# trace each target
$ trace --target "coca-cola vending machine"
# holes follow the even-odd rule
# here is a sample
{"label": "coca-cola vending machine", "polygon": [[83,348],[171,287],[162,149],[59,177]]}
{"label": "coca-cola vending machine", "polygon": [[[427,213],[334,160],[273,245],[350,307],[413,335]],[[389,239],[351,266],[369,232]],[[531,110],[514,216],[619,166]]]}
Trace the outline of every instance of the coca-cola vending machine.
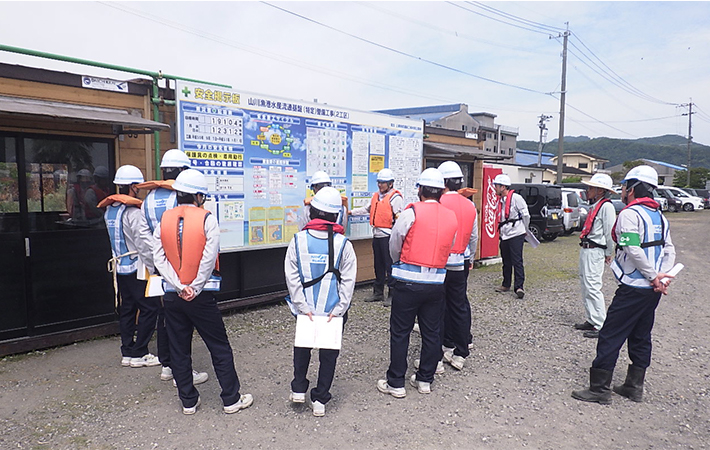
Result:
{"label": "coca-cola vending machine", "polygon": [[494,257],[498,255],[499,246],[498,243],[499,239],[496,216],[498,209],[499,199],[496,194],[493,184],[493,180],[495,176],[502,173],[502,169],[483,166],[483,172],[482,219],[482,230],[480,234],[480,258]]}

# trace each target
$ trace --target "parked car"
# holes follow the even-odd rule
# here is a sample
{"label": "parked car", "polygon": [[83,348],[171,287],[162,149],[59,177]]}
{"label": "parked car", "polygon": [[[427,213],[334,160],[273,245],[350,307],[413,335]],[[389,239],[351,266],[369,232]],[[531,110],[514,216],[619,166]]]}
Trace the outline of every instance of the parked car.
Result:
{"label": "parked car", "polygon": [[562,192],[560,186],[547,184],[514,184],[510,187],[526,200],[531,218],[530,223],[530,230],[539,240],[552,241],[563,231],[562,202]]}
{"label": "parked car", "polygon": [[693,211],[699,209],[703,209],[703,200],[698,197],[692,196],[686,192],[679,188],[668,186],[658,187],[657,191],[666,191],[671,193],[675,197],[682,201],[682,210],[687,211]]}
{"label": "parked car", "polygon": [[563,234],[568,235],[580,228],[580,207],[581,199],[575,190],[568,188],[562,188],[562,200],[563,222]]}
{"label": "parked car", "polygon": [[682,210],[683,203],[682,200],[674,196],[670,191],[663,189],[657,189],[656,192],[666,200],[668,204],[668,212],[678,212]]}
{"label": "parked car", "polygon": [[683,188],[684,191],[693,196],[699,197],[699,198],[703,199],[703,205],[704,209],[710,208],[710,190],[706,189]]}
{"label": "parked car", "polygon": [[[572,185],[576,186],[578,183],[563,183],[563,188],[566,188],[572,190],[577,193],[578,197],[578,202],[580,217],[580,222],[579,226],[577,230],[580,231],[583,229],[585,223],[590,210],[592,207],[588,203],[586,195],[586,188],[568,187],[568,185]],[[583,186],[587,186],[581,183],[579,183]]]}
{"label": "parked car", "polygon": [[[610,198],[615,208],[617,214],[626,206],[621,199],[621,187],[616,188],[615,186],[615,191],[611,194]],[[656,190],[653,190],[653,197],[656,202],[661,206],[661,210],[665,212],[669,210],[669,206],[670,200],[665,196]],[[671,213],[679,210],[678,208]]]}

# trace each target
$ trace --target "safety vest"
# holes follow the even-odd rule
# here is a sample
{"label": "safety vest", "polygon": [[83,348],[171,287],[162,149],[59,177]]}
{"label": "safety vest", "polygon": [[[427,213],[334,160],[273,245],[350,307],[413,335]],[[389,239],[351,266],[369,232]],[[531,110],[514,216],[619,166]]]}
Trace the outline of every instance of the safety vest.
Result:
{"label": "safety vest", "polygon": [[392,274],[393,278],[419,283],[432,284],[443,284],[446,274],[445,269],[457,228],[456,216],[454,212],[437,202],[418,202],[410,206],[414,209],[415,219],[404,240],[400,257],[400,262],[392,265]]}
{"label": "safety vest", "polygon": [[[474,204],[463,196],[445,193],[440,199],[440,203],[455,213],[458,225],[456,236],[456,242],[451,250],[451,254],[459,254],[463,256],[467,248],[476,219],[477,212]],[[460,263],[463,265],[463,258]]]}
{"label": "safety vest", "polygon": [[603,198],[597,202],[594,207],[587,217],[581,233],[580,234],[580,238],[582,242],[590,242],[600,248],[606,249],[608,245],[601,245],[592,241],[587,238],[592,229],[594,221],[600,210],[603,204],[611,202],[608,198]]}
{"label": "safety vest", "polygon": [[104,199],[99,203],[99,207],[106,207],[104,218],[109,236],[111,247],[113,257],[117,259],[115,270],[117,274],[124,275],[135,273],[137,269],[138,258],[137,254],[127,255],[132,252],[129,250],[127,245],[123,227],[123,216],[127,208],[134,207],[140,207],[141,203],[140,199],[121,194],[115,194]]}
{"label": "safety vest", "polygon": [[147,195],[144,201],[144,205],[142,209],[147,223],[152,233],[161,221],[162,215],[168,210],[177,206],[177,194],[171,187],[167,188],[159,187],[150,191]]}
{"label": "safety vest", "polygon": [[[94,184],[88,188],[95,192],[97,204],[101,202],[104,198],[106,198],[109,194]],[[97,218],[101,216],[101,212],[96,212],[90,208],[85,207],[85,212],[87,219]],[[83,194],[83,198],[81,200],[82,205],[86,204],[85,194]]]}
{"label": "safety vest", "polygon": [[[294,236],[300,280],[303,286],[303,292],[310,310],[316,315],[324,316],[329,314],[340,301],[339,292],[339,285],[340,277],[339,273],[343,251],[348,239],[339,233],[332,233],[332,244],[326,239],[316,237],[308,230],[303,230]],[[299,313],[288,297],[289,305],[294,315]],[[332,270],[329,271],[331,253],[332,255]],[[332,245],[332,252],[329,252],[329,245]]]}
{"label": "safety vest", "polygon": [[[197,277],[206,242],[204,227],[205,221],[210,212],[204,209],[188,205],[182,205],[164,212],[160,222],[161,234],[161,240],[167,259],[177,274],[182,284],[189,285]],[[203,290],[208,291],[218,291],[220,287],[219,260],[217,259],[213,273]],[[174,291],[173,287],[166,284],[166,291]]]}
{"label": "safety vest", "polygon": [[[663,260],[663,248],[668,235],[668,223],[659,210],[638,204],[625,207],[619,215],[637,214],[642,224],[642,229],[639,234],[640,240],[640,246],[643,250],[648,260],[653,265],[655,270],[659,273]],[[651,282],[640,273],[621,246],[617,250],[615,258],[611,265],[612,271],[619,282],[632,287],[650,289],[652,288]],[[615,236],[621,236],[620,230],[615,229]]]}
{"label": "safety vest", "polygon": [[510,214],[511,207],[513,194],[514,194],[514,190],[509,190],[506,197],[505,204],[505,209],[501,208],[498,226],[499,230],[504,224],[511,223],[513,227],[517,221],[521,219],[518,217],[511,219]]}
{"label": "safety vest", "polygon": [[402,195],[397,189],[391,189],[380,201],[379,196],[379,192],[375,192],[371,200],[370,213],[370,224],[375,227],[380,228],[391,229],[394,223],[395,218],[391,203],[391,199],[396,195]]}

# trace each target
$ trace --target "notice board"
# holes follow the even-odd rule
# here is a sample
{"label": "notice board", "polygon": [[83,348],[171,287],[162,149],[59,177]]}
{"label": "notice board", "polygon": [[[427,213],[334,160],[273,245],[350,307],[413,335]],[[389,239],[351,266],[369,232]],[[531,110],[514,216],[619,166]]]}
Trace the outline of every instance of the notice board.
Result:
{"label": "notice board", "polygon": [[[178,144],[191,160],[193,167],[202,171],[207,177],[210,195],[206,206],[218,219],[221,231],[220,242],[221,251],[236,251],[287,245],[297,231],[297,216],[305,198],[310,196],[310,179],[316,171],[322,170],[329,174],[334,186],[348,196],[350,209],[366,205],[377,188],[376,173],[386,166],[394,171],[395,187],[401,191],[406,202],[417,201],[416,181],[421,171],[423,144],[423,125],[421,121],[315,103],[287,99],[178,80],[176,88]],[[372,237],[367,216],[350,216],[346,234],[352,239]]]}

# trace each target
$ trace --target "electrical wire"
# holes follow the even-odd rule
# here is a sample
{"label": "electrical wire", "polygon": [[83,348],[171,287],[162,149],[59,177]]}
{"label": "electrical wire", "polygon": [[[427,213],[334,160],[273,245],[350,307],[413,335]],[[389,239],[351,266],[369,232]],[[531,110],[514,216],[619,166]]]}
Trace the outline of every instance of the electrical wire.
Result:
{"label": "electrical wire", "polygon": [[344,31],[313,19],[273,4],[266,2],[261,2],[264,4],[301,19],[310,22],[339,33],[388,51],[438,67],[477,79],[499,85],[509,87],[528,92],[545,95],[549,95],[549,93],[544,92],[508,83],[498,81],[468,72],[440,63],[402,51]]}
{"label": "electrical wire", "polygon": [[[469,12],[480,16],[486,18],[511,26],[521,29],[529,31],[546,35],[550,35],[551,33],[537,29],[519,25],[495,18],[473,10],[454,2],[446,2],[451,5]],[[477,6],[476,4],[472,6]]]}
{"label": "electrical wire", "polygon": [[536,22],[507,13],[492,7],[479,2],[467,1],[466,3],[473,5],[505,18],[509,19],[522,24],[555,33],[564,32],[565,29]]}
{"label": "electrical wire", "polygon": [[[568,102],[565,103],[566,106],[591,119],[595,122],[599,123],[620,132],[630,136],[634,137],[633,135],[625,131],[611,125],[586,113],[583,111],[575,107]],[[553,95],[553,97],[559,99]]]}

